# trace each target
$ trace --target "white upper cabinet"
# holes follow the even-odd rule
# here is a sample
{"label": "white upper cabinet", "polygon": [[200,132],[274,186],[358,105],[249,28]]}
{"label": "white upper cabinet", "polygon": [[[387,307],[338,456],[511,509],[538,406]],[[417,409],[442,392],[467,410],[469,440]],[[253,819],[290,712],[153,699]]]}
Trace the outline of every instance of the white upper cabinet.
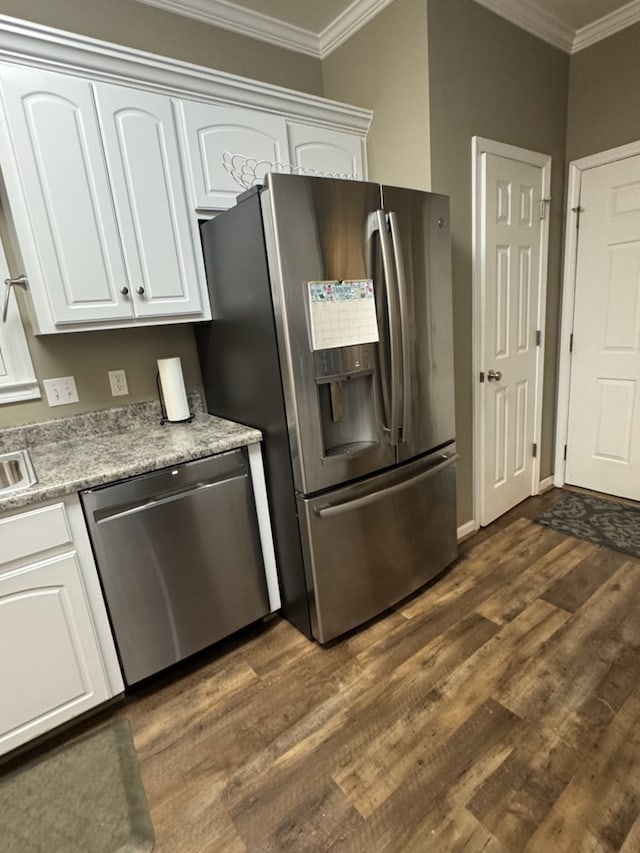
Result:
{"label": "white upper cabinet", "polygon": [[184,186],[176,131],[170,98],[149,92],[107,84],[94,84],[94,90],[117,217],[120,226],[131,299],[136,317],[201,313],[202,304],[198,282],[202,275],[196,249],[198,238],[196,218],[191,216]]}
{"label": "white upper cabinet", "polygon": [[253,158],[258,161],[256,175],[261,180],[270,162],[288,162],[286,121],[282,117],[254,110],[188,101],[183,101],[176,105],[181,115],[185,150],[187,154],[192,183],[192,192],[196,207],[203,210],[220,210],[230,208],[244,188],[225,168],[222,160],[225,152],[243,157]]}
{"label": "white upper cabinet", "polygon": [[[211,314],[197,219],[231,207],[246,187],[261,182],[271,163],[283,164],[279,170],[366,178],[365,142],[371,116],[369,111],[264,83],[104,43],[97,49],[94,40],[12,20],[10,27],[0,27],[0,208],[0,226],[16,259],[11,268],[13,278],[26,274],[34,331],[43,334],[211,319]],[[224,152],[235,155],[235,177],[224,168]],[[256,171],[248,177],[241,158],[250,159]]]}
{"label": "white upper cabinet", "polygon": [[289,149],[292,164],[304,170],[321,172],[330,175],[362,179],[366,178],[364,160],[364,141],[362,137],[351,133],[291,122],[287,122]]}
{"label": "white upper cabinet", "polygon": [[187,201],[170,98],[126,87],[98,84],[72,76],[3,65],[0,76],[6,123],[0,134],[0,159],[11,213],[28,280],[39,333],[125,326],[140,322],[173,322],[208,317],[208,300],[204,300],[205,282],[195,219]]}
{"label": "white upper cabinet", "polygon": [[2,94],[6,116],[5,131],[0,133],[0,152],[3,175],[37,317],[46,332],[66,324],[123,320],[131,317],[131,303],[121,291],[128,283],[101,146],[90,83],[80,78],[16,67],[3,66],[1,72]]}

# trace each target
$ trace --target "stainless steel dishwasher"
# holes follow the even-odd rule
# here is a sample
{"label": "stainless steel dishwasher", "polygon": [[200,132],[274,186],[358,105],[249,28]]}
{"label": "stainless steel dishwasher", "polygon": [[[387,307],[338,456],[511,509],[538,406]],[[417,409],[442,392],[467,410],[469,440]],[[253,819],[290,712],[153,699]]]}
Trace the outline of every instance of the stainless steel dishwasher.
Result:
{"label": "stainless steel dishwasher", "polygon": [[246,450],[238,449],[81,492],[81,498],[126,683],[130,685],[178,661],[264,616],[270,610]]}

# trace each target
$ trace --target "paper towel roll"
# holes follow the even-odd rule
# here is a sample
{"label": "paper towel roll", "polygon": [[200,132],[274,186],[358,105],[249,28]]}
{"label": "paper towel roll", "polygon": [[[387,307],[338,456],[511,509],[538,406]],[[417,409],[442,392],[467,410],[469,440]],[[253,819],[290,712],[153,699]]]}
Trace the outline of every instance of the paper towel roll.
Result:
{"label": "paper towel roll", "polygon": [[189,419],[190,415],[185,386],[183,376],[180,357],[157,359],[160,382],[166,413],[167,421],[184,421]]}

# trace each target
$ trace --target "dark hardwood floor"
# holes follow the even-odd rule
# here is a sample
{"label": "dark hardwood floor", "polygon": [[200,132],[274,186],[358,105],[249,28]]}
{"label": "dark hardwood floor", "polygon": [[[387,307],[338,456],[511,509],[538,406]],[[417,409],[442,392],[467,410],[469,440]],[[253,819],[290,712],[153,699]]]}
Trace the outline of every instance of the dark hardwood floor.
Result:
{"label": "dark hardwood floor", "polygon": [[527,502],[461,544],[459,561],[443,578],[368,626],[325,649],[310,642],[280,617],[249,631],[147,685],[91,726],[120,715],[130,719],[160,853],[217,853],[221,851],[427,851],[554,851],[640,851],[640,561],[537,525],[531,519],[563,496],[555,490]]}

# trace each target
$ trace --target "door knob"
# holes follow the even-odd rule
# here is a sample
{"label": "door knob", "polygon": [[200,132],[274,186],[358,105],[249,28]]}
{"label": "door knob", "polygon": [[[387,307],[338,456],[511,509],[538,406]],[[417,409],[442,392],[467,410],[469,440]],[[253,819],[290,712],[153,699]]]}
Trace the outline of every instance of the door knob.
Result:
{"label": "door knob", "polygon": [[502,378],[502,372],[498,370],[498,371],[491,369],[487,371],[487,377],[488,381],[500,381]]}
{"label": "door knob", "polygon": [[138,286],[136,289],[136,293],[140,295],[143,295],[145,291],[144,287],[142,286]]}

